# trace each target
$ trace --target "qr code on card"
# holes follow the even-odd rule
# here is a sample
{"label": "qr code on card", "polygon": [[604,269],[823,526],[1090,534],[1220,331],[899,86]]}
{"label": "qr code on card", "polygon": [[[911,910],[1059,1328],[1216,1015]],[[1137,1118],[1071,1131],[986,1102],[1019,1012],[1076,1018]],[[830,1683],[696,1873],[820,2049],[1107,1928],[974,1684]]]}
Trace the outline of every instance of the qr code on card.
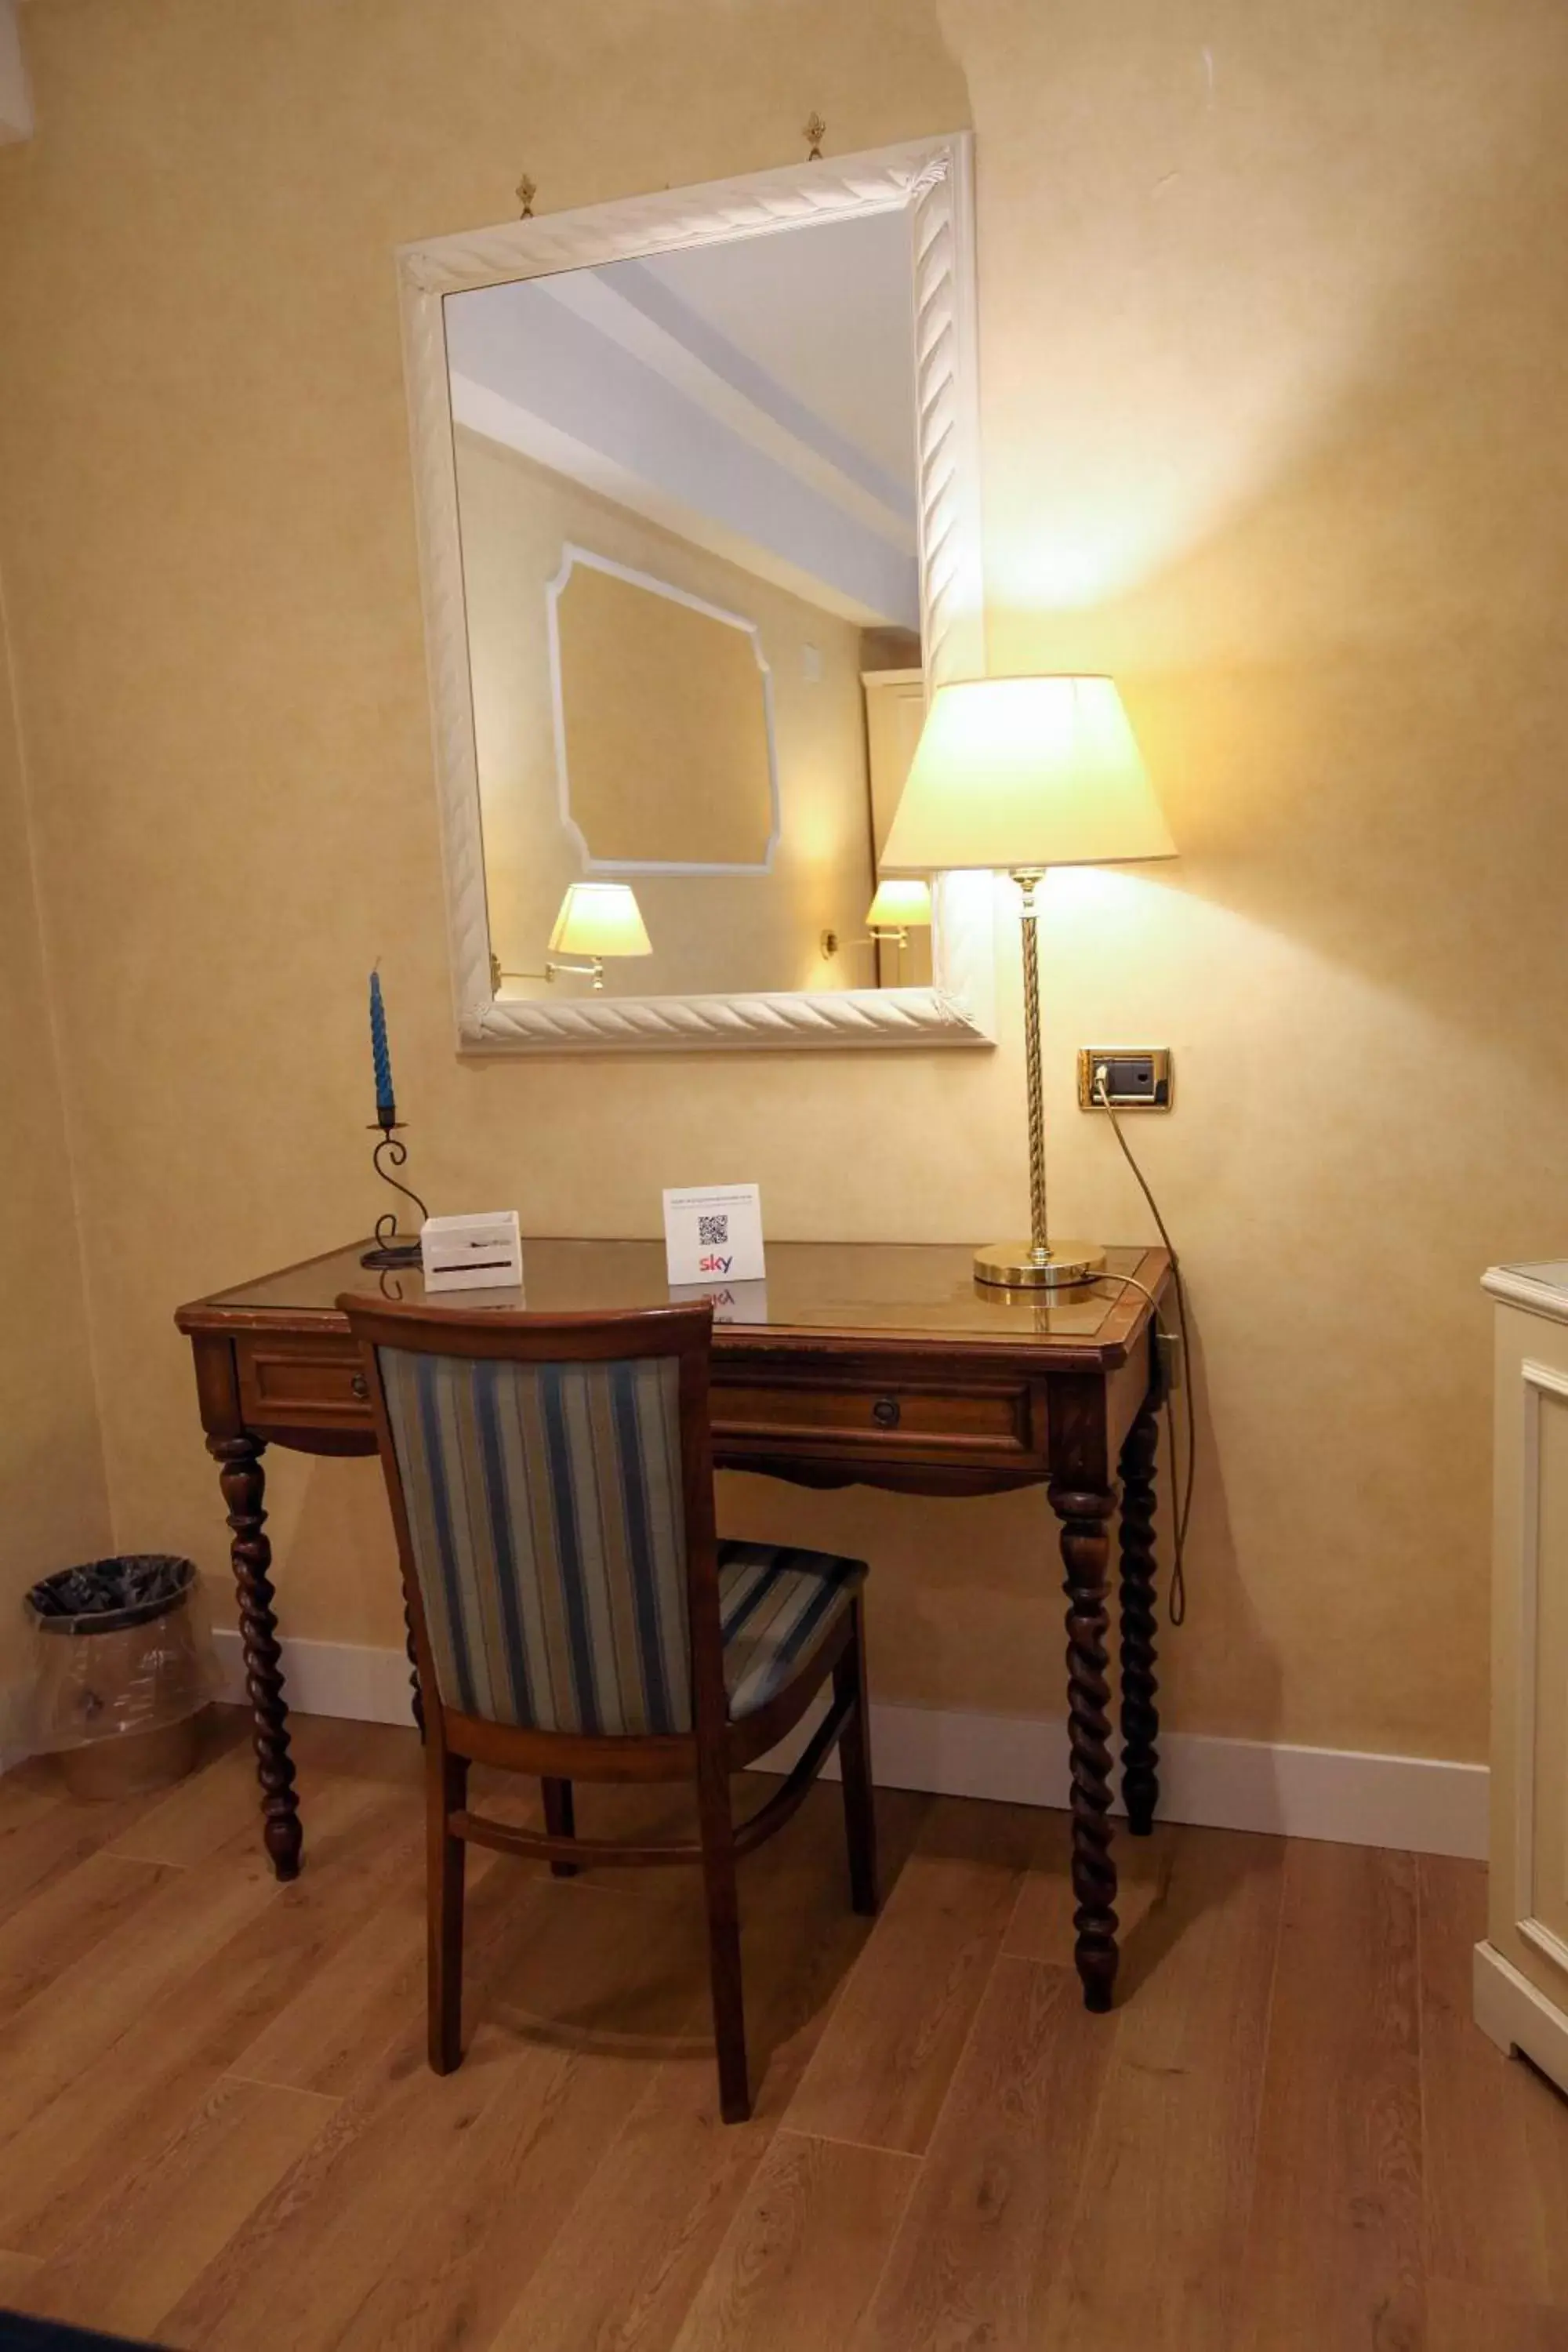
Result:
{"label": "qr code on card", "polygon": [[729,1239],[727,1214],[700,1214],[698,1221],[698,1237],[700,1245],[705,1247],[727,1245]]}

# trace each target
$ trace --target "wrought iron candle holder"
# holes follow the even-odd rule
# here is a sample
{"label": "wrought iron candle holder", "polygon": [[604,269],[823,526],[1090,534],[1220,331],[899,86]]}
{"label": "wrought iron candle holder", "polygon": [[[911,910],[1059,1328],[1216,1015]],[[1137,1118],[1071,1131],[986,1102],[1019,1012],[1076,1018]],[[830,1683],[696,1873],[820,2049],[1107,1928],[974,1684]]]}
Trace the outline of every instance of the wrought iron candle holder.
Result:
{"label": "wrought iron candle holder", "polygon": [[[408,1151],[402,1139],[403,1124],[395,1119],[395,1107],[389,1106],[385,1115],[374,1123],[370,1130],[380,1135],[373,1152],[373,1163],[378,1176],[418,1210],[422,1223],[429,1213],[424,1202],[391,1171],[405,1167]],[[362,1254],[361,1265],[369,1268],[418,1267],[423,1262],[419,1237],[400,1234],[395,1207],[383,1213],[374,1226],[375,1246]]]}

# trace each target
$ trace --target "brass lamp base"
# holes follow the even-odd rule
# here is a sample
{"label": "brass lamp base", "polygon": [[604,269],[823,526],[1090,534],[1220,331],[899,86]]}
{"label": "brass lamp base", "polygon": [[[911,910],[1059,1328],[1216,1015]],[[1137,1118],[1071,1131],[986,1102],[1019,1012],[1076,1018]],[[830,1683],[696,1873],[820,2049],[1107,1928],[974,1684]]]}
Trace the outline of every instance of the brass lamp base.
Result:
{"label": "brass lamp base", "polygon": [[985,1245],[974,1255],[974,1276],[981,1282],[1010,1288],[1059,1288],[1089,1281],[1105,1267],[1106,1251],[1097,1244],[1073,1240],[1050,1243],[1044,1251],[1037,1251],[1027,1241],[1009,1241]]}

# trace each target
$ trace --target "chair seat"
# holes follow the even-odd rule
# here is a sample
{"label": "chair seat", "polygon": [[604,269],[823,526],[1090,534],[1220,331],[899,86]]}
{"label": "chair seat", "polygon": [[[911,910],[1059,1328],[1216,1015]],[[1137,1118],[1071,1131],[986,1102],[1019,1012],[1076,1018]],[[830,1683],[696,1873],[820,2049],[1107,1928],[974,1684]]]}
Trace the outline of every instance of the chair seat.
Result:
{"label": "chair seat", "polygon": [[761,1709],[792,1678],[839,1622],[867,1573],[866,1562],[812,1550],[744,1540],[721,1540],[717,1547],[725,1680],[731,1721]]}

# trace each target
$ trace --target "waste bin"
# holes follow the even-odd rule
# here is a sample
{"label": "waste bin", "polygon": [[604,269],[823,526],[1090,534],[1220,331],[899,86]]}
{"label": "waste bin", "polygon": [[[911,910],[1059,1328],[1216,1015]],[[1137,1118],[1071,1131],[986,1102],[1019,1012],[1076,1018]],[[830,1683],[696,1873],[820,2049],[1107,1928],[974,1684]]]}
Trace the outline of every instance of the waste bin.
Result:
{"label": "waste bin", "polygon": [[102,1559],[58,1571],[32,1588],[26,1601],[35,1633],[35,1746],[58,1755],[70,1793],[87,1799],[116,1799],[172,1784],[192,1770],[199,1754],[201,1715],[218,1689],[219,1675],[201,1602],[199,1574],[192,1561],[167,1555],[135,1555]]}

